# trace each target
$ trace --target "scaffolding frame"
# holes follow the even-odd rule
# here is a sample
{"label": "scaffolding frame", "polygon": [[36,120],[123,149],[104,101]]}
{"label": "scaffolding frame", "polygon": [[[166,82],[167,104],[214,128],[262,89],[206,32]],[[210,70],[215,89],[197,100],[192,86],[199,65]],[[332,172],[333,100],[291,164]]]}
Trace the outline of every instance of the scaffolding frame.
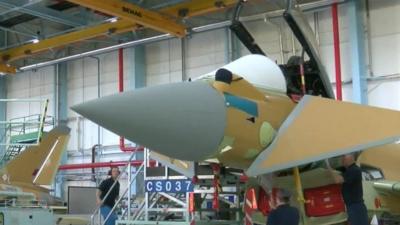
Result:
{"label": "scaffolding frame", "polygon": [[54,126],[55,121],[53,117],[47,115],[47,111],[49,103],[49,99],[0,99],[0,102],[13,103],[11,102],[28,103],[39,103],[41,113],[15,118],[8,120],[4,121],[0,121],[0,129],[5,130],[0,138],[0,147],[4,148],[1,158],[3,163],[10,160],[20,153],[25,148],[31,146],[35,146],[39,145],[44,132],[44,128],[50,126]]}
{"label": "scaffolding frame", "polygon": [[[189,211],[190,192],[173,193],[159,192],[145,192],[143,199],[137,207],[132,207],[132,198],[128,196],[128,203],[126,209],[122,211],[121,216],[116,222],[117,225],[168,225],[172,224],[181,225],[191,225],[195,224],[200,225],[205,224],[228,225],[243,224],[243,216],[240,201],[240,192],[241,188],[239,182],[235,183],[236,191],[225,191],[221,192],[219,198],[220,202],[224,202],[229,204],[229,208],[221,210],[223,211],[235,213],[235,219],[231,220],[202,220],[201,218],[203,213],[213,213],[214,209],[199,209],[194,212]],[[190,179],[182,175],[180,176],[169,176],[168,169],[175,169],[168,166],[165,166],[164,174],[160,176],[149,176],[147,172],[150,160],[155,160],[151,156],[151,151],[145,148],[144,155],[144,167],[142,168],[144,180],[167,180]],[[208,188],[204,189],[198,187],[192,192],[201,195],[201,205],[209,197],[213,196],[214,190],[211,180],[215,176],[211,175],[207,175],[199,176],[200,179],[209,179]],[[176,220],[164,221],[170,212],[178,215]],[[230,202],[224,198],[227,195],[234,196],[234,202]],[[158,164],[169,165],[168,162],[164,162],[158,158]],[[130,180],[128,175],[128,184],[133,184]],[[160,199],[168,200],[164,204]],[[191,170],[183,173],[186,174],[190,174]],[[129,185],[128,189],[131,189]]]}

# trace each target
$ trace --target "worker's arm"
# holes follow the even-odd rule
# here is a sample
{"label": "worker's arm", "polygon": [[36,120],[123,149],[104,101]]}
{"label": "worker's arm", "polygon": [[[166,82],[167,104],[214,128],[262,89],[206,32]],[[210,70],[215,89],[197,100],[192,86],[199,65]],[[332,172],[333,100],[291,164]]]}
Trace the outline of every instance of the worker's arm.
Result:
{"label": "worker's arm", "polygon": [[329,171],[334,180],[334,182],[337,184],[341,184],[345,182],[344,177],[337,173],[330,165],[329,161],[327,160],[326,159],[326,164]]}
{"label": "worker's arm", "polygon": [[99,205],[103,204],[102,203],[101,197],[100,197],[102,193],[101,190],[97,189],[96,192],[96,203]]}
{"label": "worker's arm", "polygon": [[102,205],[103,202],[101,198],[102,193],[106,193],[107,191],[106,186],[106,182],[104,181],[102,182],[101,182],[96,192],[96,201],[98,205]]}
{"label": "worker's arm", "polygon": [[341,184],[344,183],[344,177],[336,172],[332,169],[329,169],[330,172],[333,178],[335,183],[337,184]]}

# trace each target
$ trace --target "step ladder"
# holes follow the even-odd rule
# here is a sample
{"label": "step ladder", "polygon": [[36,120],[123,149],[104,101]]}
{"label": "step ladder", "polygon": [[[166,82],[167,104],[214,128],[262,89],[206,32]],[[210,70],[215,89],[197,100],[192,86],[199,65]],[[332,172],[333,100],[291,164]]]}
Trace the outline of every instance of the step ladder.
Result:
{"label": "step ladder", "polygon": [[7,149],[2,159],[2,160],[4,163],[9,161],[13,159],[15,156],[19,155],[23,147],[25,146],[21,145],[10,145]]}

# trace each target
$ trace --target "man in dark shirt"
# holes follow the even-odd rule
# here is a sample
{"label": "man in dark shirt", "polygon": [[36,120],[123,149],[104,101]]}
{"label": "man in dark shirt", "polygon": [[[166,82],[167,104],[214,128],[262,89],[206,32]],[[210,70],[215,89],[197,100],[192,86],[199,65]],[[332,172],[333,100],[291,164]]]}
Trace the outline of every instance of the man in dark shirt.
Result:
{"label": "man in dark shirt", "polygon": [[[115,204],[115,201],[119,195],[119,190],[120,186],[118,180],[113,188],[112,186],[113,186],[113,185],[118,176],[119,176],[120,172],[118,167],[112,167],[109,174],[110,176],[109,178],[101,182],[100,186],[99,186],[96,194],[97,198],[97,205],[101,205],[100,212],[105,220],[110,213]],[[115,225],[115,223],[117,219],[117,216],[113,211],[110,216],[107,220],[105,224],[106,225]],[[108,196],[104,198],[111,188],[112,187],[112,188],[112,189]]]}
{"label": "man in dark shirt", "polygon": [[277,199],[277,204],[276,208],[269,213],[267,220],[267,225],[298,225],[299,223],[299,214],[298,209],[289,205],[291,195],[290,192],[284,189],[282,189],[278,192]]}
{"label": "man in dark shirt", "polygon": [[348,222],[352,225],[369,225],[367,210],[363,198],[362,175],[361,169],[355,164],[355,159],[354,155],[349,154],[342,157],[342,163],[345,168],[344,172],[340,175],[334,172],[330,166],[328,166],[333,176],[336,183],[342,183],[342,195],[346,206],[348,217]]}

